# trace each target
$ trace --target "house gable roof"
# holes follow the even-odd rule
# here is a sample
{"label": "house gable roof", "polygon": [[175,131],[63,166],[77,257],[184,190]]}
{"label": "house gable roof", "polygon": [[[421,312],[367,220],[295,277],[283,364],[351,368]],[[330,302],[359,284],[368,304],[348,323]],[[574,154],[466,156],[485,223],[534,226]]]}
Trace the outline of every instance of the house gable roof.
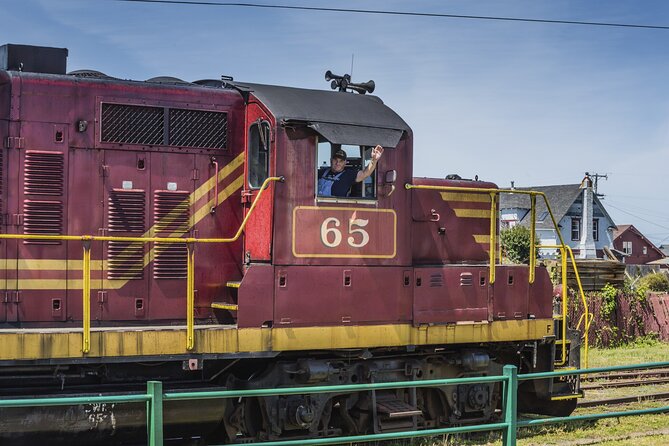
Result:
{"label": "house gable roof", "polygon": [[[571,184],[569,185],[560,185],[519,188],[516,190],[543,192],[550,203],[551,209],[555,218],[558,223],[564,216],[571,206],[581,193],[580,184]],[[505,193],[500,195],[500,209],[509,209],[513,208],[530,210],[531,205],[530,196],[523,194],[509,194]],[[543,221],[539,221],[539,217],[548,210],[547,209],[543,199],[538,198],[536,202],[537,228],[554,228],[549,215]],[[530,218],[529,211],[521,220],[521,222],[529,222]]]}
{"label": "house gable roof", "polygon": [[651,249],[655,251],[663,258],[665,257],[665,254],[648,239],[637,229],[632,225],[618,225],[613,233],[613,238],[614,242],[624,234],[628,232],[634,233],[638,237],[642,239]]}
{"label": "house gable roof", "polygon": [[[543,192],[548,200],[555,219],[558,224],[565,216],[573,204],[582,194],[581,184],[569,184],[565,185],[540,186],[524,188],[517,188],[517,190]],[[500,209],[530,209],[530,196],[522,194],[501,194],[500,203]],[[543,199],[538,198],[536,204],[536,210],[537,220],[536,227],[539,229],[554,229],[550,216],[546,215],[544,220],[539,220],[542,215],[548,211]],[[597,196],[594,196],[594,202],[599,208],[612,225],[613,221]],[[519,221],[523,224],[529,224],[531,216],[529,212]]]}

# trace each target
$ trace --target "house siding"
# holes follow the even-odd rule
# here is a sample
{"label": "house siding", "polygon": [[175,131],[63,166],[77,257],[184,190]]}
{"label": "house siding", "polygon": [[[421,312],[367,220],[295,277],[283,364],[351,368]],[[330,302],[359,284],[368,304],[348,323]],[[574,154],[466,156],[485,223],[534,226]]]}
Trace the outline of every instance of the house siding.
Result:
{"label": "house siding", "polygon": [[[623,263],[636,265],[645,264],[662,258],[662,256],[642,237],[636,232],[631,230],[627,230],[621,234],[615,239],[613,244],[614,248],[622,252],[623,251],[623,242],[631,242],[632,246],[632,251],[631,255],[627,256],[623,259]],[[643,255],[643,249],[645,246],[647,250],[647,254]]]}

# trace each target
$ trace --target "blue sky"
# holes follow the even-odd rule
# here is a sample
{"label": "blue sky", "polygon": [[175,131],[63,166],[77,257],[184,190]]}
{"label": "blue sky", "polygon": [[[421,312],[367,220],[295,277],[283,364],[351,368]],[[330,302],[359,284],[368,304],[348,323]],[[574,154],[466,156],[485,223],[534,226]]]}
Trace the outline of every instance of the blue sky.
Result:
{"label": "blue sky", "polygon": [[[493,181],[502,187],[543,185],[579,183],[586,171],[609,175],[599,185],[607,209],[617,224],[633,224],[656,243],[669,243],[669,69],[669,30],[655,30],[417,17],[387,16],[248,8],[124,3],[111,0],[0,0],[0,43],[21,43],[69,48],[68,70],[92,68],[113,76],[140,80],[165,74],[191,80],[231,75],[238,80],[313,88],[329,88],[322,76],[328,68],[338,73],[349,72],[354,54],[353,81],[376,80],[377,94],[407,121],[414,131],[415,176],[442,177],[451,173]],[[288,0],[258,3],[569,20],[669,25],[669,1],[642,1],[528,0],[356,1]]]}

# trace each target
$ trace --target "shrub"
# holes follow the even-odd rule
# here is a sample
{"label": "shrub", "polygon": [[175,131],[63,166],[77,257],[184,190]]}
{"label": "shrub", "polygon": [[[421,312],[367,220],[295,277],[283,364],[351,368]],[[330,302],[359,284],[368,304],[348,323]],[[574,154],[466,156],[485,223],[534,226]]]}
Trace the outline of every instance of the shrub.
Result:
{"label": "shrub", "polygon": [[[530,255],[530,237],[531,233],[528,227],[520,225],[516,225],[514,226],[500,231],[500,241],[504,257],[512,263],[528,263]],[[538,248],[535,247],[537,254],[538,258]],[[538,242],[538,236],[534,239]]]}
{"label": "shrub", "polygon": [[669,292],[669,278],[663,273],[652,273],[642,277],[639,281],[639,287],[645,288],[650,291],[659,292]]}

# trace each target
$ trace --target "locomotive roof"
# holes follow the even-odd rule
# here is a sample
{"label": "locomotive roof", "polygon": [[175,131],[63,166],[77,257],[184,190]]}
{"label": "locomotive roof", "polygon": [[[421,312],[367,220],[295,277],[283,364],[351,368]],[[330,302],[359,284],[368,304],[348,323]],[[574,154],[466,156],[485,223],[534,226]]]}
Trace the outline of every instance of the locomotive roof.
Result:
{"label": "locomotive roof", "polygon": [[372,145],[380,144],[385,147],[395,147],[404,133],[410,133],[410,126],[378,97],[353,93],[306,89],[271,85],[235,82],[227,82],[226,84],[244,93],[251,93],[263,103],[274,115],[279,120],[286,123],[294,122],[305,123],[331,142],[339,144]]}

